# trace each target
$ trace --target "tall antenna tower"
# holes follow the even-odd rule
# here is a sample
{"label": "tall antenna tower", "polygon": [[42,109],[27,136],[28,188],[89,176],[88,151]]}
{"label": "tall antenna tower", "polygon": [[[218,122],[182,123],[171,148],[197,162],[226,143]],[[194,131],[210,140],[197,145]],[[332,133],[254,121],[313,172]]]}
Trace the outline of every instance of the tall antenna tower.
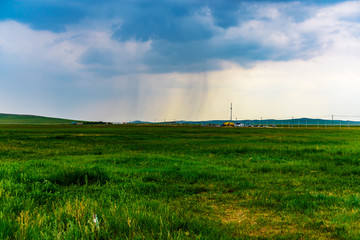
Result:
{"label": "tall antenna tower", "polygon": [[232,104],[231,102],[230,109],[230,121],[232,121]]}

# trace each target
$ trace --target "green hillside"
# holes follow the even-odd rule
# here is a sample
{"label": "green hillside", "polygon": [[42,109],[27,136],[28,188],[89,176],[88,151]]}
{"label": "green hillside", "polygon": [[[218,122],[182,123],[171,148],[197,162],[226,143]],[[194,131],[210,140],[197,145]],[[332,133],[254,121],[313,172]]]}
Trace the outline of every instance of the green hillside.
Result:
{"label": "green hillside", "polygon": [[65,119],[48,117],[29,115],[8,114],[6,114],[0,113],[0,124],[68,124],[74,121],[74,120]]}

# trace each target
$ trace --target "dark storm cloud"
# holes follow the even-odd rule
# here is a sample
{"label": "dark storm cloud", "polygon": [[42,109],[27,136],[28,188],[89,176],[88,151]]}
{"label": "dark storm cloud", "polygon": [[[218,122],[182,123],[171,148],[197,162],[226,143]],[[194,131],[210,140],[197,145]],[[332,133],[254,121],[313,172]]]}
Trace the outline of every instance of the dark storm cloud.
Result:
{"label": "dark storm cloud", "polygon": [[[112,38],[120,43],[129,41],[142,42],[151,41],[151,49],[137,59],[137,64],[147,65],[142,71],[153,72],[199,72],[218,68],[217,60],[234,61],[247,66],[256,60],[284,60],[309,57],[312,48],[318,45],[316,38],[313,33],[306,33],[296,37],[290,35],[289,30],[290,23],[304,21],[310,13],[306,9],[298,6],[314,5],[335,3],[340,1],[303,1],[299,2],[262,0],[252,1],[222,0],[185,0],[181,1],[169,0],[125,0],[121,1],[69,0],[60,1],[50,0],[8,0],[0,2],[0,20],[14,20],[24,23],[37,30],[48,30],[54,32],[64,32],[69,25],[79,24],[88,18],[94,21],[106,20],[113,21],[112,29]],[[118,56],[105,46],[91,47],[79,58],[79,62],[90,67],[102,65],[109,71],[122,56]],[[275,7],[281,16],[280,20],[266,15],[261,15],[258,11]],[[230,28],[239,28],[239,35],[228,38],[226,34]],[[289,40],[278,43],[278,39],[271,38],[273,33]],[[251,28],[243,27],[252,20],[258,23]],[[260,32],[267,32],[261,36]],[[294,40],[301,43],[294,44]]]}
{"label": "dark storm cloud", "polygon": [[[239,21],[253,17],[248,11],[248,5],[259,4],[284,3],[294,2],[296,1],[278,0],[212,0],[160,0],[156,1],[148,0],[124,0],[120,1],[114,0],[101,1],[95,0],[64,0],[60,1],[50,0],[5,0],[0,2],[0,20],[14,20],[31,25],[35,29],[55,31],[61,31],[65,30],[66,25],[77,23],[85,18],[93,18],[98,19],[118,17],[124,19],[124,25],[122,30],[118,30],[117,34],[121,33],[123,38],[139,36],[140,39],[145,39],[155,35],[164,36],[165,32],[169,30],[181,29],[181,27],[174,26],[173,22],[178,20],[182,21],[203,7],[207,7],[211,10],[215,25],[224,28],[235,26]],[[315,0],[306,0],[302,3],[320,5],[344,2],[343,0],[329,0],[325,1]],[[173,36],[167,35],[173,39],[180,34],[177,33]]]}

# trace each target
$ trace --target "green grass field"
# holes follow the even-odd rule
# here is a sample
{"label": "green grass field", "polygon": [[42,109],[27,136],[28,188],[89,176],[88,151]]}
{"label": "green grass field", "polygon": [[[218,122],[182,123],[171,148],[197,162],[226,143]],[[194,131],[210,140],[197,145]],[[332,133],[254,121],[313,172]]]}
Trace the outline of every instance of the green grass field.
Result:
{"label": "green grass field", "polygon": [[[254,129],[142,126],[117,126],[25,125],[0,125],[0,239],[360,239],[360,132],[359,128],[341,129],[285,129]],[[94,222],[94,213],[98,221]]]}

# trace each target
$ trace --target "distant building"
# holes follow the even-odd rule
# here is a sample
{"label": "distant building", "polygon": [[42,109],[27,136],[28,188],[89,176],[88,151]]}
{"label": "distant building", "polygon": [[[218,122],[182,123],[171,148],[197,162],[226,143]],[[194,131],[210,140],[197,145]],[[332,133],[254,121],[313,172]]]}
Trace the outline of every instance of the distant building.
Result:
{"label": "distant building", "polygon": [[236,127],[245,127],[245,124],[240,122],[237,122],[233,125]]}

